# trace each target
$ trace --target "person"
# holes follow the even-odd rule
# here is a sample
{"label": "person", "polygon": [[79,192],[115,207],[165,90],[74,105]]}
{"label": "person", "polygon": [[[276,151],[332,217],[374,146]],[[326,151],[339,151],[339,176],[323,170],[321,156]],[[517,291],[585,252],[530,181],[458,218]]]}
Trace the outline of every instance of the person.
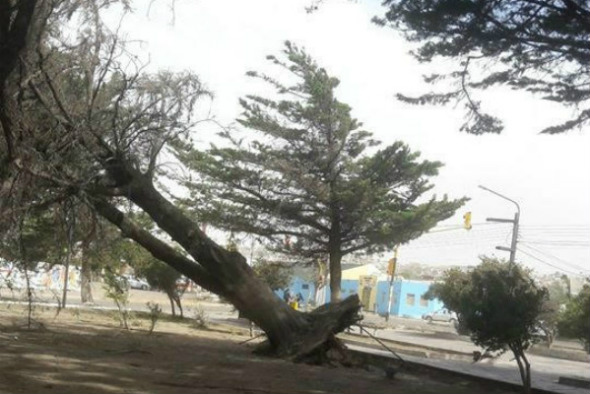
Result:
{"label": "person", "polygon": [[295,310],[298,310],[298,298],[295,296],[291,294],[290,294],[288,303],[290,307],[291,307]]}
{"label": "person", "polygon": [[284,291],[283,298],[286,303],[289,303],[291,298],[291,295],[289,289],[287,288],[288,289],[284,289]]}
{"label": "person", "polygon": [[296,297],[297,309],[301,308],[304,300],[304,298],[301,292],[298,292],[297,296]]}

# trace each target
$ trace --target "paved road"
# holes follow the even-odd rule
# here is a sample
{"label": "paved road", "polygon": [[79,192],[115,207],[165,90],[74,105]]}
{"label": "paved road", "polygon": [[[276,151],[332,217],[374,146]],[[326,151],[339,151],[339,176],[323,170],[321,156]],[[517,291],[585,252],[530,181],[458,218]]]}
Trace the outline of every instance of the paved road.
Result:
{"label": "paved road", "polygon": [[[193,317],[197,308],[203,308],[209,318],[221,319],[237,315],[232,305],[211,300],[199,299],[196,293],[185,293],[182,299],[185,317]],[[157,303],[161,306],[164,313],[171,314],[171,309],[169,300],[165,293],[156,291],[147,291],[131,289],[129,300],[129,309],[136,311],[148,311],[147,302]],[[107,298],[101,284],[97,283],[93,283],[92,291],[94,300],[92,306],[104,309],[116,309],[113,301]],[[56,295],[61,299],[62,291],[54,292],[43,290],[34,290],[34,302],[45,303],[56,306],[57,302]],[[67,298],[67,305],[77,307],[81,305],[81,299],[79,291],[68,291]],[[22,293],[16,292],[12,294],[4,289],[1,294],[3,300],[10,300],[24,302],[27,300]]]}
{"label": "paved road", "polygon": [[[412,344],[417,344],[421,346],[428,346],[436,349],[447,350],[472,354],[473,351],[484,351],[466,339],[458,338],[442,338],[436,333],[427,333],[405,330],[384,329],[376,331],[376,337]],[[546,357],[529,354],[528,356],[533,373],[538,372],[544,372],[567,376],[572,375],[590,379],[590,363],[566,360]],[[517,364],[510,352],[508,352],[493,360],[487,359],[479,363],[495,366],[512,366],[517,375]]]}
{"label": "paved road", "polygon": [[[364,318],[364,322],[371,324],[384,325],[397,331],[419,332],[426,336],[430,336],[439,338],[445,341],[461,341],[471,343],[470,339],[465,336],[458,336],[453,325],[448,323],[438,322],[429,323],[423,320],[391,316],[389,322],[385,324],[385,318],[372,313],[365,313]],[[579,341],[561,340],[556,340],[553,344],[554,348],[566,350],[571,350],[583,352],[584,350],[583,346]]]}

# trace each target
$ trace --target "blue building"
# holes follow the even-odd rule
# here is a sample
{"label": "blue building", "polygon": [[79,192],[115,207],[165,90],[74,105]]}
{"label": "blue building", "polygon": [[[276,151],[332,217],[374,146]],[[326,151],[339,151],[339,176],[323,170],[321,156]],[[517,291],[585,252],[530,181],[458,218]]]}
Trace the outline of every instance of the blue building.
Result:
{"label": "blue building", "polygon": [[[299,294],[301,294],[303,301],[300,303],[302,308],[305,308],[311,299],[315,294],[315,285],[312,283],[306,281],[299,277],[293,277],[292,281],[289,287],[289,291],[292,295],[296,296]],[[280,298],[284,298],[284,290],[278,290],[275,292]]]}
{"label": "blue building", "polygon": [[[391,315],[406,317],[419,318],[424,314],[437,311],[444,307],[443,303],[438,299],[428,300],[424,296],[433,282],[427,281],[401,280],[395,280],[393,284],[393,290],[392,305],[390,311]],[[375,312],[382,315],[387,314],[389,287],[389,283],[384,281],[377,282],[377,299]]]}
{"label": "blue building", "polygon": [[[422,281],[398,279],[393,282],[393,292],[390,315],[414,318],[420,318],[424,314],[437,311],[445,307],[439,299],[428,300],[424,296],[432,282],[428,281]],[[372,282],[365,277],[359,280],[345,279],[341,281],[341,291],[342,297],[347,297],[353,294],[359,294],[364,310],[377,313],[381,315],[386,315],[389,302],[389,282],[383,278],[379,281],[376,276]],[[288,291],[295,295],[300,294],[304,297],[300,307],[305,308],[309,303],[314,304],[315,289],[314,284],[305,281],[298,277],[294,277]],[[330,290],[328,285],[319,290],[323,293],[319,298],[328,302],[330,298]],[[276,291],[278,296],[283,297],[283,290]]]}

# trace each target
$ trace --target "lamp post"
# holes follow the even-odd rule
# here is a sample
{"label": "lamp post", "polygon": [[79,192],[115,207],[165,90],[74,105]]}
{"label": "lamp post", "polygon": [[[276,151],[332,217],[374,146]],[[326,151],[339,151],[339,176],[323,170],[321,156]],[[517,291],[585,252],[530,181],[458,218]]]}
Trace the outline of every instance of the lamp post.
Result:
{"label": "lamp post", "polygon": [[514,219],[509,219],[487,218],[486,221],[496,222],[511,223],[513,224],[512,239],[510,248],[502,246],[498,246],[495,248],[499,250],[510,251],[510,256],[509,261],[512,265],[515,261],[515,257],[517,244],[519,225],[520,212],[520,208],[519,204],[515,201],[503,195],[484,186],[480,185],[478,187],[495,195],[501,198],[509,201],[516,205],[517,211],[515,214]]}

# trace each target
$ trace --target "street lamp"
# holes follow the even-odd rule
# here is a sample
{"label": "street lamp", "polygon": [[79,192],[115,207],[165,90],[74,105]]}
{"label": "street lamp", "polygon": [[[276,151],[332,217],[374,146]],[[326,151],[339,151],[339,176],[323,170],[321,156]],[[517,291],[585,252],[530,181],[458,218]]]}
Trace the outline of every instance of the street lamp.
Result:
{"label": "street lamp", "polygon": [[512,265],[515,261],[515,256],[517,244],[518,232],[519,226],[520,208],[519,204],[515,201],[505,196],[482,185],[478,185],[478,187],[495,195],[499,197],[509,201],[516,205],[517,211],[515,214],[514,219],[508,219],[486,218],[487,221],[495,222],[512,223],[513,225],[512,237],[511,248],[501,246],[497,246],[496,249],[510,252],[510,258],[509,260]]}

